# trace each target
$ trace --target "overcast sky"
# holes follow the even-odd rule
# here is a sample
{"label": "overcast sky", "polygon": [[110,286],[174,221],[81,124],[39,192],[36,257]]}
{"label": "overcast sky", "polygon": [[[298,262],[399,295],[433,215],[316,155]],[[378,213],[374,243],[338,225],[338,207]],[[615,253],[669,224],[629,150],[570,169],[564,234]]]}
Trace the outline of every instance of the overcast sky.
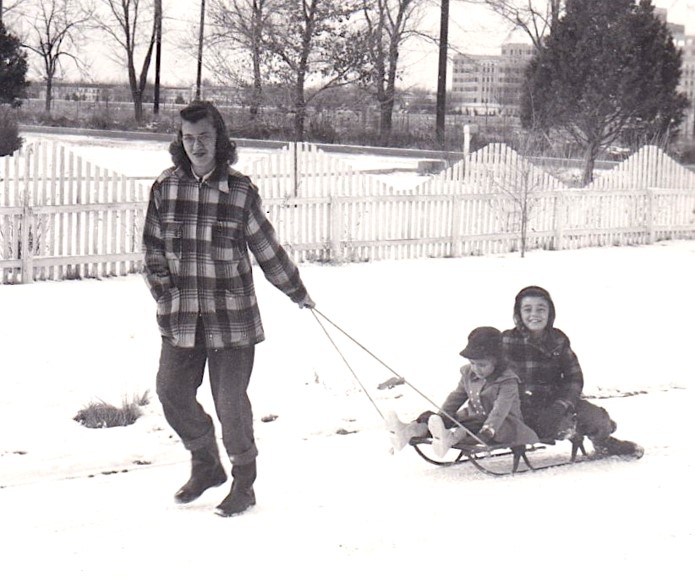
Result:
{"label": "overcast sky", "polygon": [[[164,44],[162,60],[162,83],[166,85],[194,84],[196,75],[195,49],[185,48],[185,44],[194,46],[197,38],[200,9],[200,1],[163,0],[165,20],[163,35]],[[450,58],[456,51],[480,54],[499,54],[501,43],[508,39],[527,41],[527,37],[518,31],[512,34],[511,27],[480,5],[473,5],[457,0],[451,0],[450,11],[449,41],[452,47]],[[404,72],[403,87],[416,85],[436,91],[438,52],[436,45],[420,41],[407,43],[401,51],[401,65]],[[114,49],[104,42],[92,42],[83,53],[90,64],[91,81],[127,82],[124,67],[113,62]],[[695,0],[655,0],[653,5],[668,9],[669,21],[686,25],[686,33],[695,35]],[[433,2],[433,7],[428,9],[423,24],[426,30],[435,37],[439,34],[439,2]],[[68,79],[77,81],[81,77],[72,70]],[[211,73],[205,71],[203,77],[213,81]],[[35,68],[31,76],[38,78]],[[153,79],[154,69],[152,65],[150,74]],[[451,78],[450,72],[448,78],[450,84]]]}

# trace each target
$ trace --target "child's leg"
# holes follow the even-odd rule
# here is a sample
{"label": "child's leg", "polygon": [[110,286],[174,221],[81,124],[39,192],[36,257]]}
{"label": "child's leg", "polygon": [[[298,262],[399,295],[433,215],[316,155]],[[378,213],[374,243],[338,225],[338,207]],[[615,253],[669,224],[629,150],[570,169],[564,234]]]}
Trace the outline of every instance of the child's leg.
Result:
{"label": "child's leg", "polygon": [[592,404],[582,398],[577,405],[577,431],[581,434],[588,436],[594,446],[595,452],[599,455],[614,455],[640,458],[644,453],[644,449],[634,442],[615,438],[611,435],[615,430],[617,425],[610,417],[607,411],[601,407]]}
{"label": "child's leg", "polygon": [[412,438],[427,435],[428,430],[426,424],[415,421],[409,423],[405,423],[400,420],[395,412],[390,412],[385,415],[386,427],[390,434],[390,438],[394,451],[400,451]]}
{"label": "child's leg", "polygon": [[473,444],[478,443],[468,434],[468,430],[475,434],[479,431],[484,421],[476,418],[463,420],[459,421],[465,428],[458,426],[448,429],[443,419],[439,416],[435,415],[436,419],[431,417],[428,423],[429,430],[433,438],[432,446],[435,453],[438,457],[443,457],[450,448],[468,438],[469,442]]}
{"label": "child's leg", "polygon": [[428,427],[432,437],[432,445],[433,451],[437,457],[441,458],[444,457],[447,452],[456,442],[454,432],[446,428],[443,419],[438,415],[432,415],[428,421]]}
{"label": "child's leg", "polygon": [[577,420],[577,429],[579,433],[587,436],[592,440],[602,440],[608,438],[616,429],[616,424],[610,417],[609,413],[603,408],[593,404],[581,398],[576,406]]}
{"label": "child's leg", "polygon": [[[457,427],[450,430],[452,437],[451,437],[453,442],[452,445],[454,445],[464,440],[468,435],[467,431],[461,427]],[[470,437],[471,442],[476,442]]]}

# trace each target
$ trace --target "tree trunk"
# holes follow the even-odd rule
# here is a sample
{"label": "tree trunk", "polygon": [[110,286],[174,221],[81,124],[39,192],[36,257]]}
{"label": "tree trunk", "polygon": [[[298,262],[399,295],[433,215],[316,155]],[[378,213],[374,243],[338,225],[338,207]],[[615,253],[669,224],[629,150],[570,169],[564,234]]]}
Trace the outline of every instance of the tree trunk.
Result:
{"label": "tree trunk", "polygon": [[304,139],[304,135],[306,111],[306,104],[304,96],[304,76],[300,72],[295,88],[294,109],[295,107],[294,128],[294,137],[296,142],[302,142]]}
{"label": "tree trunk", "polygon": [[595,166],[595,161],[601,144],[596,142],[591,142],[587,144],[584,157],[584,165],[581,184],[584,187],[588,186],[593,180],[593,174]]}
{"label": "tree trunk", "polygon": [[306,111],[305,106],[297,106],[295,111],[294,126],[295,142],[302,142],[304,138],[305,121]]}
{"label": "tree trunk", "polygon": [[264,28],[262,10],[254,3],[253,21],[252,28],[254,32],[251,42],[253,73],[253,84],[250,107],[250,117],[254,121],[260,112],[262,96],[262,72],[261,67],[262,53],[261,40]]}
{"label": "tree trunk", "polygon": [[262,89],[262,84],[260,62],[254,53],[254,59],[253,66],[254,70],[253,75],[253,86],[250,107],[250,113],[251,119],[255,119],[258,115],[261,107]]}
{"label": "tree trunk", "polygon": [[382,71],[385,77],[385,89],[380,95],[380,140],[383,146],[389,145],[392,133],[393,124],[392,120],[395,98],[395,90],[397,63],[397,46],[391,46],[389,52],[388,74],[386,74]]}
{"label": "tree trunk", "polygon": [[142,95],[139,91],[134,91],[133,94],[134,114],[137,125],[141,124],[144,118],[143,100]]}
{"label": "tree trunk", "polygon": [[45,107],[45,111],[49,116],[51,112],[52,98],[52,77],[47,77],[46,82],[46,88]]}
{"label": "tree trunk", "polygon": [[393,97],[381,101],[380,106],[379,142],[381,146],[386,146],[390,145],[390,140],[392,132],[393,123],[392,122],[392,118],[394,103]]}

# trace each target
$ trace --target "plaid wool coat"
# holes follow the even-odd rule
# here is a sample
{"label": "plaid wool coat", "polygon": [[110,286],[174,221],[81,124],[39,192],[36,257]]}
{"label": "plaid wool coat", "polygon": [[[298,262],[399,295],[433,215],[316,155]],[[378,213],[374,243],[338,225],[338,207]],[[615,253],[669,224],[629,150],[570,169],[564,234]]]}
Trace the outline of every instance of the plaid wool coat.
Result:
{"label": "plaid wool coat", "polygon": [[522,405],[532,407],[546,407],[556,400],[563,400],[575,407],[579,399],[583,388],[583,374],[577,357],[571,347],[569,338],[561,331],[553,327],[546,330],[542,339],[538,342],[532,340],[528,331],[518,326],[513,329],[504,331],[502,335],[503,350],[513,370],[521,379],[521,390]]}
{"label": "plaid wool coat", "polygon": [[166,169],[155,181],[151,189],[144,229],[145,267],[144,274],[148,286],[157,303],[157,318],[161,335],[177,347],[194,347],[198,317],[203,321],[206,348],[221,348],[249,346],[263,341],[264,335],[255,292],[249,250],[254,256],[267,279],[295,302],[300,303],[307,295],[297,268],[277,240],[275,232],[262,207],[258,191],[249,178],[231,169],[221,179],[214,176],[200,182],[180,167]]}

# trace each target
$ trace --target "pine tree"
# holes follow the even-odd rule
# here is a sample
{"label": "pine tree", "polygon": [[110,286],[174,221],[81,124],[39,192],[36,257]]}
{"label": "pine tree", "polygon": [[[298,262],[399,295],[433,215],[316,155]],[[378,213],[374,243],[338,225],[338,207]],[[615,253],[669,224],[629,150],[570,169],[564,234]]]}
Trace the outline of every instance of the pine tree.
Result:
{"label": "pine tree", "polygon": [[19,136],[16,116],[11,108],[21,106],[21,100],[25,95],[27,84],[26,76],[27,70],[27,62],[25,54],[20,50],[20,42],[17,37],[7,32],[4,24],[0,21],[0,156],[10,155],[21,146],[22,140]]}
{"label": "pine tree", "polygon": [[585,185],[591,182],[595,160],[602,149],[617,141],[668,139],[673,136],[682,120],[687,101],[684,95],[677,92],[681,71],[682,58],[666,25],[656,17],[650,0],[642,0],[637,4],[632,0],[567,0],[565,12],[528,68],[522,108],[522,121],[525,127],[547,131],[556,130],[566,135],[583,148],[585,163],[582,181]]}
{"label": "pine tree", "polygon": [[21,100],[25,95],[28,84],[26,77],[28,68],[26,56],[22,50],[19,38],[9,33],[2,22],[0,22],[0,103],[9,104],[15,107],[21,105]]}

